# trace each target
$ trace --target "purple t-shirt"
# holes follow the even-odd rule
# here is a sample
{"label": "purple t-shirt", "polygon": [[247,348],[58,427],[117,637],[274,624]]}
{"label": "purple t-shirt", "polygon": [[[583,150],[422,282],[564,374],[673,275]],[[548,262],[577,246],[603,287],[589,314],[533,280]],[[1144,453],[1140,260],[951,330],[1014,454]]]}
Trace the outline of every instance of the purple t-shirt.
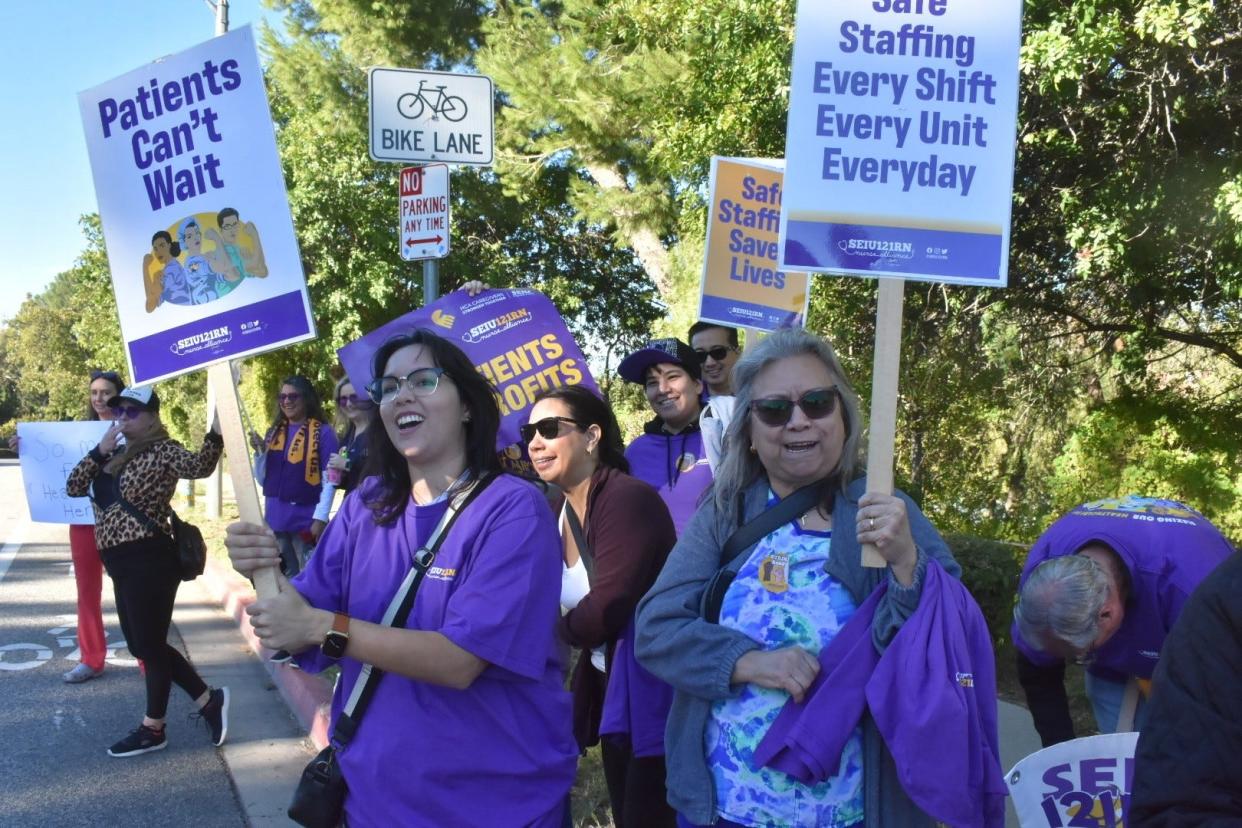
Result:
{"label": "purple t-shirt", "polygon": [[[456,690],[389,674],[383,675],[352,742],[341,752],[340,763],[348,784],[346,814],[351,825],[459,826],[530,825],[559,828],[563,803],[575,777],[577,751],[571,730],[571,703],[562,681],[562,666],[555,640],[555,624],[559,615],[560,542],[550,510],[534,485],[504,474],[473,502],[451,528],[418,591],[406,628],[436,631],[490,664],[467,690]],[[368,478],[349,495],[321,538],[318,550],[292,584],[313,606],[378,623],[410,567],[412,551],[435,529],[448,503],[419,507],[410,502],[401,518],[387,527],[377,526],[364,502],[377,492],[377,478]],[[347,657],[341,660],[341,673],[332,702],[333,725],[358,677],[361,664]],[[301,667],[317,672],[330,663],[315,648],[297,657]]]}
{"label": "purple t-shirt", "polygon": [[697,509],[702,493],[712,483],[713,475],[703,444],[701,431],[696,430],[674,435],[645,433],[630,443],[624,454],[631,467],[631,475],[655,487],[669,510],[679,537]]}
{"label": "purple t-shirt", "polygon": [[304,423],[289,428],[283,451],[267,450],[262,487],[265,497],[265,520],[274,532],[300,532],[309,529],[320,497],[330,455],[338,450],[338,439],[329,424],[321,424],[319,431],[320,484],[312,486],[305,479],[305,461],[291,465],[286,458],[294,437],[303,427]]}
{"label": "purple t-shirt", "polygon": [[[1073,554],[1092,542],[1102,542],[1118,554],[1130,574],[1130,593],[1118,631],[1097,651],[1088,671],[1106,678],[1123,681],[1131,676],[1150,679],[1165,639],[1190,594],[1211,571],[1233,552],[1230,544],[1216,528],[1195,510],[1175,501],[1129,495],[1082,504],[1055,522],[1035,543],[1028,556],[1019,584],[1024,584],[1033,568],[1047,559]],[[1012,627],[1013,642],[1034,664],[1051,665],[1060,659],[1036,649],[1023,639],[1015,622]]]}

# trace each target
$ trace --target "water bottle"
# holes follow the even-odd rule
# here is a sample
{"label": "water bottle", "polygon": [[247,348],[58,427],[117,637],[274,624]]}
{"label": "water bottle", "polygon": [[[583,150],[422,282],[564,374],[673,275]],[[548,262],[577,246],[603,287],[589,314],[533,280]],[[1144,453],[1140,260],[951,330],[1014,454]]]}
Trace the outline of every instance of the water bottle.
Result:
{"label": "water bottle", "polygon": [[[327,471],[327,481],[335,486],[339,486],[342,478],[342,470],[335,467],[329,467]],[[342,448],[339,453],[339,457],[345,461],[347,471],[349,464],[348,449]]]}

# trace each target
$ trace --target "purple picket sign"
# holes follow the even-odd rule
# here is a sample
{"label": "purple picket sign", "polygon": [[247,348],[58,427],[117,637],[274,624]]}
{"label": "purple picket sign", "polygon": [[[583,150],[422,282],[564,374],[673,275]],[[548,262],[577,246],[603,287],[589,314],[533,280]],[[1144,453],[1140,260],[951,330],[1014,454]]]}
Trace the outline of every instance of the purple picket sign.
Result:
{"label": "purple picket sign", "polygon": [[372,379],[371,359],[380,346],[392,336],[425,327],[461,348],[478,370],[495,387],[502,417],[496,446],[507,469],[531,477],[535,476],[519,440],[519,427],[527,421],[533,399],[541,390],[578,383],[599,393],[585,357],[553,303],[542,292],[526,289],[491,289],[470,298],[465,291],[455,291],[428,305],[400,316],[339,349],[338,356],[355,389],[360,393]]}

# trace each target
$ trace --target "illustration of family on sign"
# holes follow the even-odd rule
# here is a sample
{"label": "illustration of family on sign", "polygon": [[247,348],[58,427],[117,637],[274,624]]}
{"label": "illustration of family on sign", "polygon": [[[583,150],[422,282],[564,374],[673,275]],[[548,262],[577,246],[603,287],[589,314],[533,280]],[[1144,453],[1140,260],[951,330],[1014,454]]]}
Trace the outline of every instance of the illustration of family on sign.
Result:
{"label": "illustration of family on sign", "polygon": [[[143,256],[143,276],[148,314],[165,302],[180,305],[201,305],[226,296],[247,277],[265,278],[268,271],[258,231],[253,222],[242,223],[237,209],[226,207],[214,216],[214,228],[210,214],[196,214],[183,219],[176,227],[177,240],[168,230],[157,231],[151,238],[152,251]],[[203,250],[204,239],[213,246]]]}

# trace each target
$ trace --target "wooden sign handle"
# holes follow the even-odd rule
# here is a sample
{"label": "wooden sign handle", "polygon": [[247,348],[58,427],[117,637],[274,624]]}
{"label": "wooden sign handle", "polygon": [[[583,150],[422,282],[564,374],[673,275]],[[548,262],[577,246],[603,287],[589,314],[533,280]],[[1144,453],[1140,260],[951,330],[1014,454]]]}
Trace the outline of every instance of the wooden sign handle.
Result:
{"label": "wooden sign handle", "polygon": [[[867,467],[867,491],[892,495],[893,490],[893,468],[904,293],[904,279],[879,278],[878,298]],[[884,568],[888,563],[873,544],[862,544],[862,563],[863,567]]]}
{"label": "wooden sign handle", "polygon": [[[232,482],[242,522],[264,525],[264,521],[250,459],[249,441],[242,422],[239,396],[230,363],[224,362],[207,367],[208,381],[214,394]],[[275,596],[279,591],[275,568],[267,568],[255,571],[253,580],[259,599]]]}

